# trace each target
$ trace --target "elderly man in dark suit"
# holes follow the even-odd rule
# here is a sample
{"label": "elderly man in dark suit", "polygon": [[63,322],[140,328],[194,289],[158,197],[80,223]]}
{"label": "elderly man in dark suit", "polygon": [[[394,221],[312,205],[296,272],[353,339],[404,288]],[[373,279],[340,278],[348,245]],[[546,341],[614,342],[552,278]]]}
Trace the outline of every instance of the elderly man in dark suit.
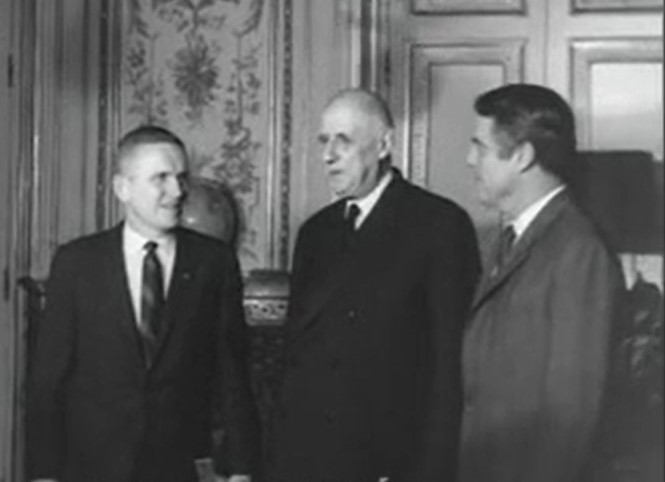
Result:
{"label": "elderly man in dark suit", "polygon": [[461,412],[461,347],[463,326],[479,271],[479,263],[474,229],[467,214],[454,203],[408,183],[390,164],[393,123],[387,107],[376,94],[355,88],[335,95],[323,112],[319,141],[322,147],[323,161],[332,189],[339,199],[310,218],[300,229],[294,255],[286,352],[286,371],[274,413],[267,471],[271,480],[282,482],[376,482],[380,480],[429,482],[455,480]]}
{"label": "elderly man in dark suit", "polygon": [[125,222],[109,230],[77,239],[57,249],[48,282],[45,318],[38,329],[28,389],[28,473],[32,480],[56,480],[60,482],[186,482],[215,479],[212,445],[212,411],[220,411],[226,432],[224,469],[233,474],[232,481],[248,480],[257,451],[257,423],[245,366],[246,331],[243,318],[241,279],[235,254],[223,242],[177,227],[186,184],[186,156],[184,144],[173,134],[162,128],[145,126],[128,133],[120,142],[113,191],[126,210]]}
{"label": "elderly man in dark suit", "polygon": [[476,99],[477,124],[468,161],[475,171],[480,200],[502,212],[504,229],[474,301],[472,318],[466,331],[464,349],[465,408],[463,423],[461,482],[571,482],[578,479],[592,440],[602,403],[608,364],[609,333],[622,287],[621,271],[613,255],[607,250],[590,222],[574,205],[565,184],[576,155],[574,116],[565,101],[553,91],[536,85],[516,84],[489,91]]}

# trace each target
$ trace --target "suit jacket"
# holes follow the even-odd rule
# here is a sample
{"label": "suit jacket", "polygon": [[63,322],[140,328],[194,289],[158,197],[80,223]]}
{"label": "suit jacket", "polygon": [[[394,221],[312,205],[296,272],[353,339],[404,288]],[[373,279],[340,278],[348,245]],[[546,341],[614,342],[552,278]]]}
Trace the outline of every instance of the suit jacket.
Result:
{"label": "suit jacket", "polygon": [[605,388],[611,325],[622,286],[621,272],[615,259],[604,246],[591,225],[563,191],[552,199],[539,214],[514,247],[502,271],[487,273],[475,298],[471,321],[466,332],[464,348],[465,406],[463,426],[461,482],[567,482],[575,480],[586,455],[598,417]]}
{"label": "suit jacket", "polygon": [[341,252],[345,201],[332,204],[310,218],[300,230],[294,255],[288,325],[285,374],[273,417],[268,472],[275,482],[352,482],[378,480],[379,476],[390,476],[392,481],[452,481],[455,473],[461,412],[461,348],[463,321],[468,312],[479,268],[475,231],[466,213],[453,203],[407,183],[397,173],[357,233],[352,250]]}
{"label": "suit jacket", "polygon": [[181,482],[195,480],[194,459],[211,456],[212,410],[220,410],[224,424],[227,469],[236,473],[248,473],[257,441],[255,411],[251,401],[245,365],[246,331],[243,314],[241,281],[237,261],[230,248],[217,240],[183,229],[176,229],[176,254],[170,289],[167,297],[159,350],[151,367],[146,368],[124,267],[121,225],[110,230],[73,241],[59,248],[54,258],[47,288],[47,304],[44,318],[38,329],[28,386],[28,472],[31,478],[52,477],[62,482]]}

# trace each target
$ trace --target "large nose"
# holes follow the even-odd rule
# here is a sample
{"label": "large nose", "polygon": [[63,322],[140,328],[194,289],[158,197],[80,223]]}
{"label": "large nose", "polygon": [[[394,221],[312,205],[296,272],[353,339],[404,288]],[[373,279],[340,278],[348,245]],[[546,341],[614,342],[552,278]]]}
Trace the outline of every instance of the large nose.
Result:
{"label": "large nose", "polygon": [[337,152],[337,148],[335,139],[331,139],[323,144],[322,154],[322,158],[325,164],[329,165],[334,163],[338,157]]}
{"label": "large nose", "polygon": [[467,153],[466,162],[469,167],[475,167],[477,164],[477,154],[476,150],[472,145]]}
{"label": "large nose", "polygon": [[167,191],[169,195],[174,198],[179,199],[183,197],[186,193],[186,181],[184,177],[178,176],[171,176],[167,183]]}

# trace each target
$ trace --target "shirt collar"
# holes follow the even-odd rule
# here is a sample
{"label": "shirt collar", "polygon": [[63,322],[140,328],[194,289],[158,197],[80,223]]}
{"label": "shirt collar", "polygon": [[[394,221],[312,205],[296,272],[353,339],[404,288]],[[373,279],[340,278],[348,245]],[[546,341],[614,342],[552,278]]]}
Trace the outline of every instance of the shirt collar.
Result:
{"label": "shirt collar", "polygon": [[346,208],[348,211],[349,206],[353,204],[357,205],[360,210],[359,221],[358,219],[357,226],[359,226],[372,210],[391,181],[394,176],[392,169],[389,169],[382,177],[372,191],[364,197],[360,199],[349,199],[346,204]]}
{"label": "shirt collar", "polygon": [[510,223],[515,231],[516,239],[519,239],[535,219],[537,216],[557,194],[564,190],[565,186],[563,185],[559,185],[537,200],[524,210]]}
{"label": "shirt collar", "polygon": [[154,239],[147,238],[135,230],[125,221],[123,228],[123,244],[124,252],[128,254],[135,254],[141,252],[143,252],[145,244],[149,241],[155,241],[158,245],[158,250],[162,252],[164,255],[168,255],[174,252],[175,248],[175,238],[173,235],[169,235]]}

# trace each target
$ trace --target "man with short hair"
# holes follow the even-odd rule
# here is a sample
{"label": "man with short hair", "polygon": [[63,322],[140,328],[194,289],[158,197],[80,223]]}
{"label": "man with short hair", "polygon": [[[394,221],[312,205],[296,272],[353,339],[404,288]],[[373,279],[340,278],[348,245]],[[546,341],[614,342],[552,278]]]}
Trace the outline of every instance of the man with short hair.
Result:
{"label": "man with short hair", "polygon": [[456,472],[462,397],[460,357],[463,327],[480,267],[474,229],[467,214],[454,203],[408,183],[391,164],[393,122],[386,104],[377,94],[361,89],[349,89],[334,95],[323,112],[319,137],[323,164],[337,201],[312,216],[299,231],[294,255],[287,329],[285,372],[273,416],[266,473],[273,482],[454,481]]}
{"label": "man with short hair", "polygon": [[257,448],[257,423],[245,366],[247,335],[243,317],[241,281],[236,255],[222,242],[177,226],[186,189],[186,152],[182,141],[167,129],[145,125],[130,132],[120,141],[113,187],[116,196],[125,208],[125,221],[111,229],[69,242],[56,251],[48,282],[45,315],[39,326],[29,376],[27,410],[28,442],[28,474],[31,480],[56,480],[60,482],[187,482],[214,480],[211,415],[215,409],[221,411],[225,432],[225,467],[217,467],[234,475],[231,480],[248,481]]}
{"label": "man with short hair", "polygon": [[573,204],[566,185],[574,166],[576,150],[574,117],[567,103],[554,91],[537,85],[513,84],[488,91],[476,99],[477,121],[468,161],[476,176],[478,195],[483,203],[501,212],[504,232],[495,245],[493,260],[488,264],[473,305],[472,316],[465,335],[464,356],[465,405],[462,434],[461,482],[570,482],[578,480],[600,413],[607,372],[610,331],[623,283],[618,263],[602,242],[591,223]]}

